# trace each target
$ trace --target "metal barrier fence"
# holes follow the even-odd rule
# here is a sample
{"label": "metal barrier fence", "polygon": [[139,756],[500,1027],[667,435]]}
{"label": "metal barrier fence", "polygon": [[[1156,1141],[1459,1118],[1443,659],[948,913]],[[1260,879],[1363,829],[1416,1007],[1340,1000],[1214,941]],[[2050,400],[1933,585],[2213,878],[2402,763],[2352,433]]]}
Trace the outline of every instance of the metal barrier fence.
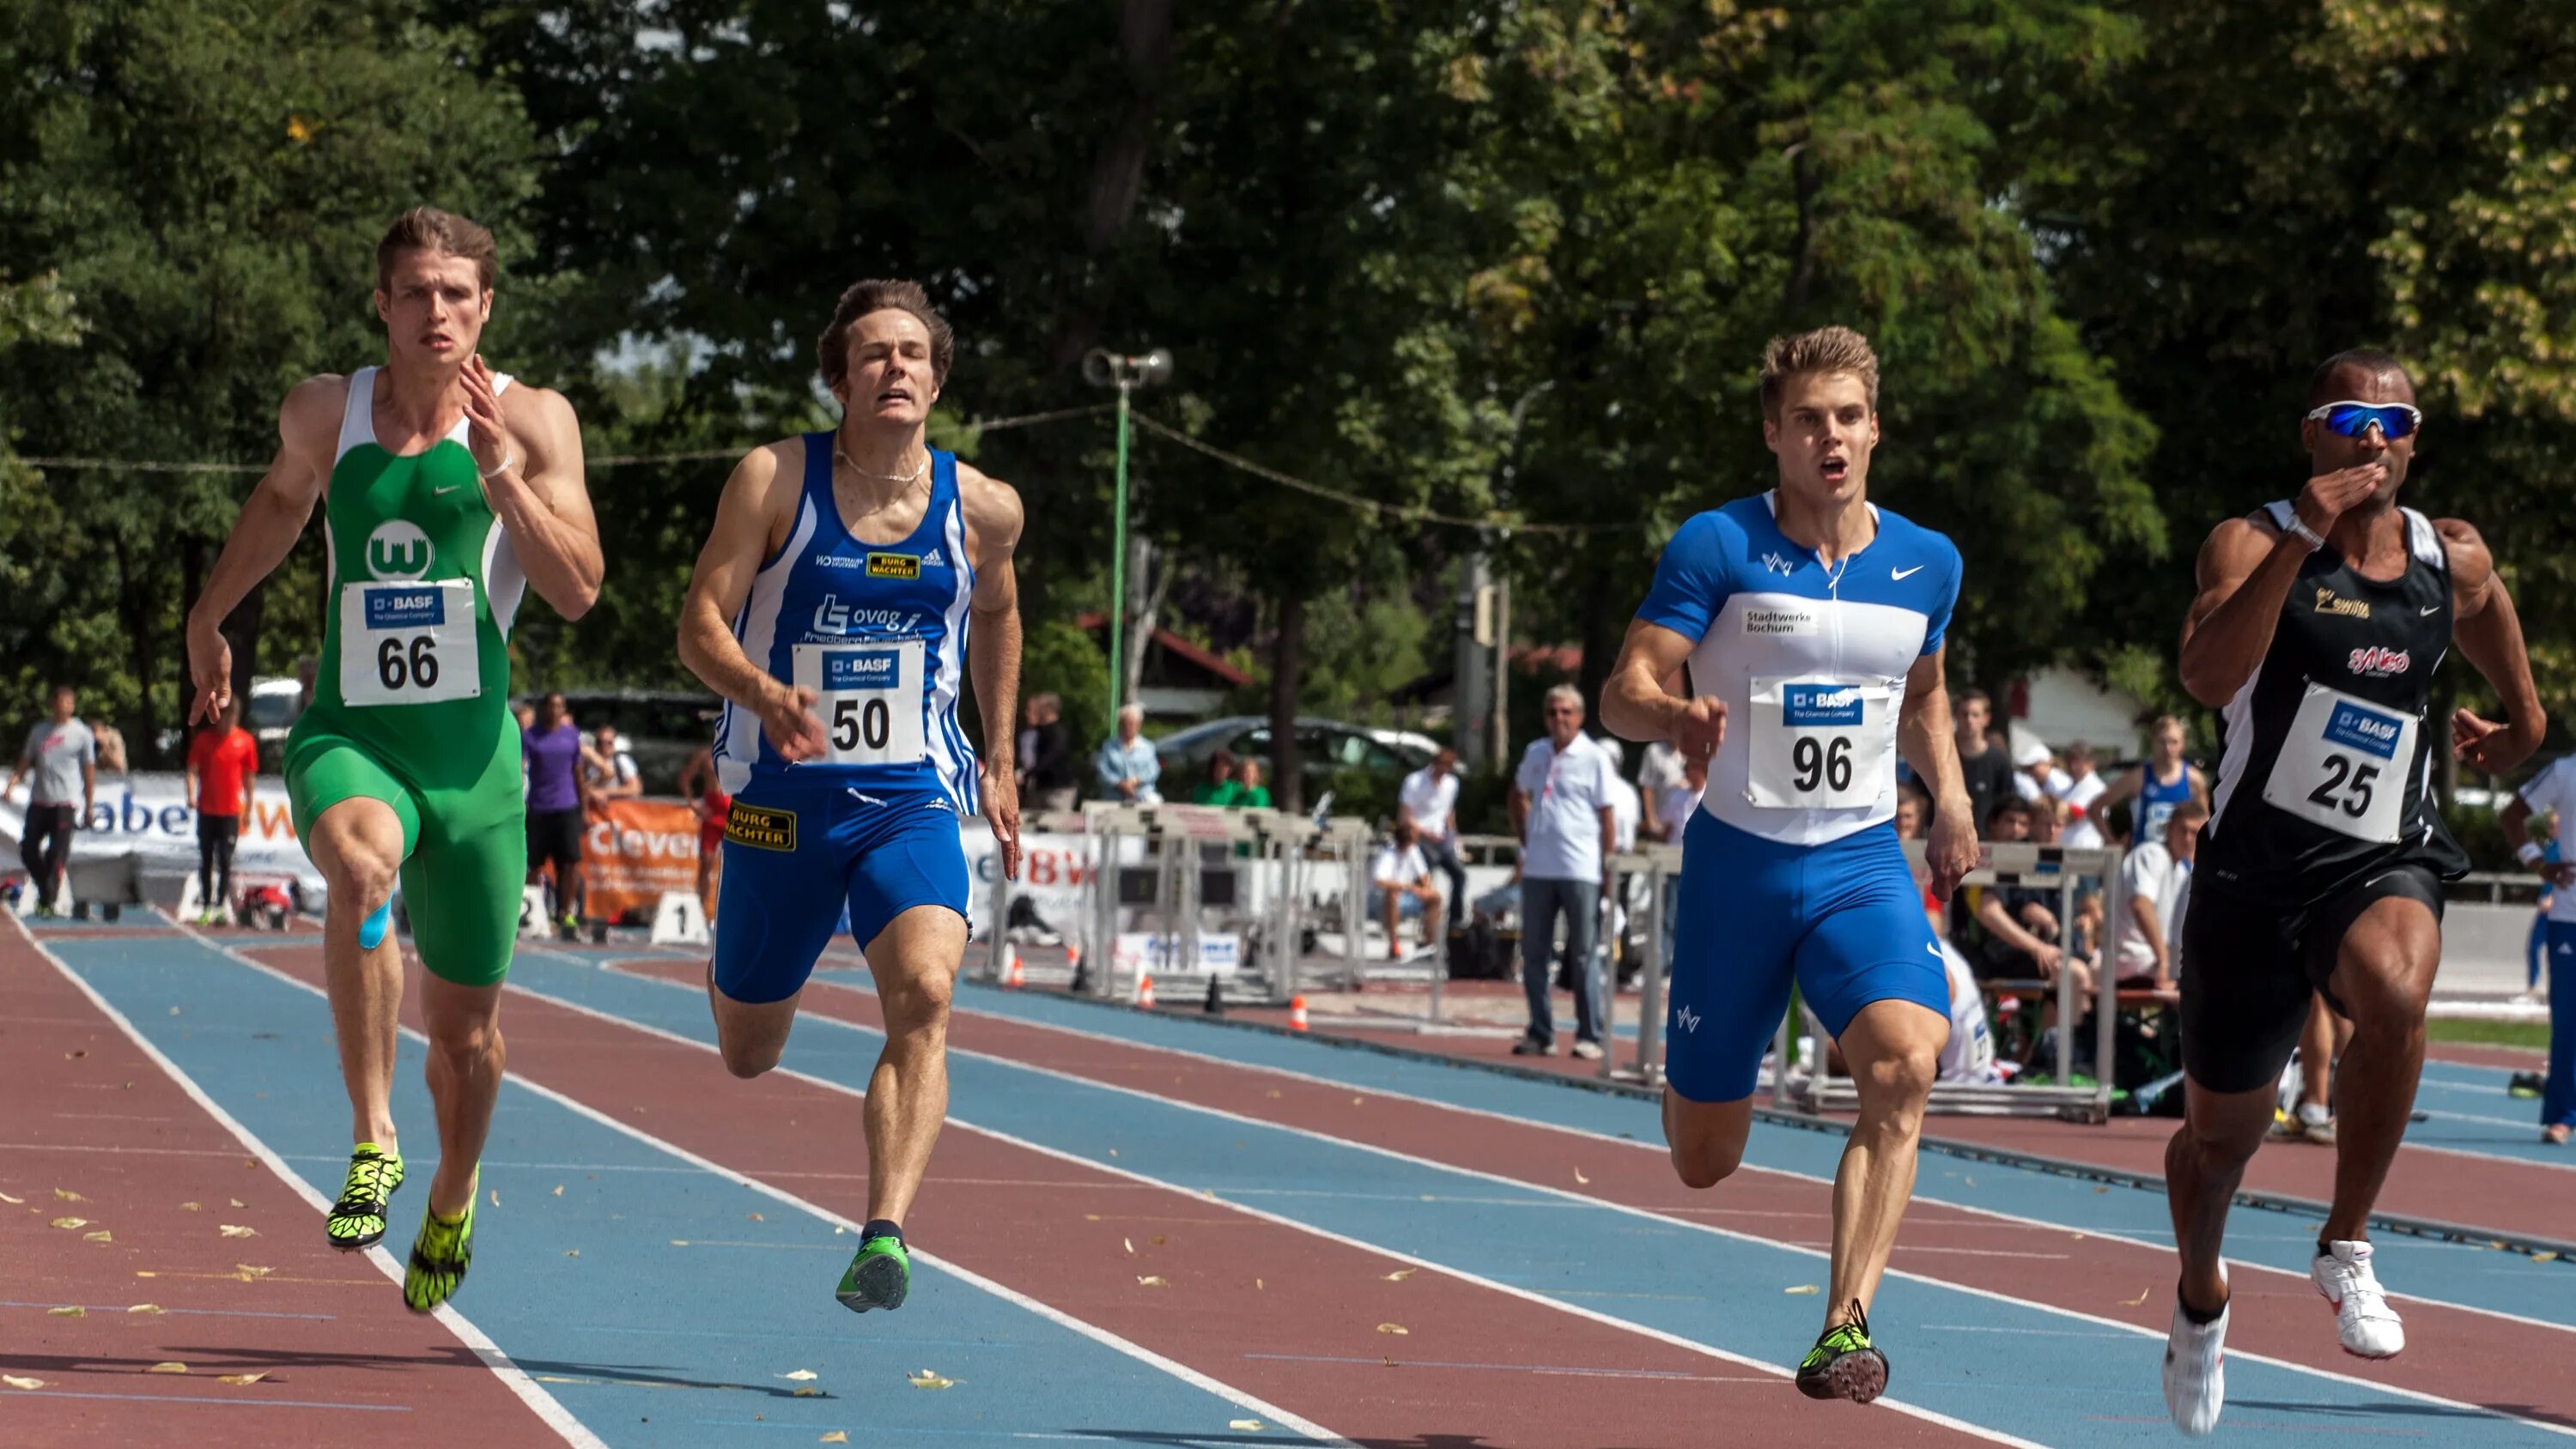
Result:
{"label": "metal barrier fence", "polygon": [[[2118,1000],[2116,963],[2106,960],[2096,980],[2094,1065],[2099,1082],[2074,1085],[2073,1023],[2080,1019],[2073,971],[2060,970],[2055,984],[2058,1022],[2053,1082],[2046,1085],[1936,1083],[1929,1110],[1960,1115],[2071,1116],[2097,1122],[2107,1119],[2113,1090],[2110,1075]],[[1668,904],[1678,885],[1682,854],[1679,846],[1653,845],[1611,858],[1624,896],[1628,876],[1643,874],[1651,878],[1646,957],[1640,983],[1638,1027],[1634,1052],[1624,1066],[1615,1050],[1604,1054],[1601,1077],[1658,1085],[1664,1074]],[[2061,923],[2074,921],[2079,880],[2096,877],[2112,895],[2105,912],[2125,909],[2115,890],[2124,853],[2114,849],[2084,849],[1992,842],[1981,846],[1981,864],[1961,884],[2057,888]],[[1775,1033],[1769,1091],[1773,1107],[1817,1112],[1852,1109],[1858,1102],[1853,1080],[1828,1072],[1827,1034],[1812,1012],[1801,1009],[1785,1014]],[[1910,863],[1920,868],[1925,845],[1915,840],[1905,845]],[[1807,1069],[1802,1079],[1792,1072],[1802,1046]]]}

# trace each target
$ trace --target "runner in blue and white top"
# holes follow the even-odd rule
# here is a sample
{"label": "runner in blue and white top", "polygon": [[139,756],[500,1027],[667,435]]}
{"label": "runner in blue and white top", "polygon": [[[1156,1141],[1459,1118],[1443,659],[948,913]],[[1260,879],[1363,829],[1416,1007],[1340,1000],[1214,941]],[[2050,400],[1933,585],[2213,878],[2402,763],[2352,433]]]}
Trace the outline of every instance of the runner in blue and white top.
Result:
{"label": "runner in blue and white top", "polygon": [[[824,380],[845,411],[840,426],[758,448],[735,468],[682,610],[681,660],[727,701],[713,753],[730,802],[709,991],[723,1057],[736,1076],[756,1076],[778,1062],[806,979],[845,910],[887,1015],[887,1043],[871,1087],[869,1220],[836,1297],[855,1312],[900,1307],[910,1281],[900,1222],[918,1188],[946,1109],[945,1014],[968,934],[968,883],[958,819],[982,808],[1013,877],[1019,852],[1013,738],[1020,645],[1012,555],[1024,518],[1014,490],[924,443],[924,426],[953,360],[953,335],[916,283],[865,281],[846,290],[817,348]],[[957,698],[971,675],[986,733],[981,764],[956,719]]]}
{"label": "runner in blue and white top", "polygon": [[[1629,739],[1674,739],[1686,758],[1710,762],[1700,809],[1688,824],[1670,996],[1665,1131],[1681,1179],[1704,1188],[1730,1174],[1743,1155],[1759,1061],[1784,1012],[1792,979],[1837,1041],[1860,1090],[1860,1116],[1841,1166],[1836,1203],[1857,1206],[1855,1222],[1837,1222],[1825,1332],[1798,1371],[1809,1396],[1870,1401],[1886,1386],[1887,1360],[1869,1341],[1865,1310],[1884,1269],[1911,1186],[1920,1117],[1950,1025],[1944,959],[1893,827],[1900,750],[1938,805],[1928,856],[1934,892],[1945,897],[1978,858],[1943,675],[1944,637],[1958,593],[1962,560],[1949,540],[1866,501],[1867,470],[1879,433],[1876,360],[1864,337],[1839,327],[1773,340],[1761,375],[1765,438],[1778,460],[1778,488],[1691,518],[1669,544],[1603,694],[1603,723]],[[1685,663],[1691,698],[1670,695],[1660,683]]]}

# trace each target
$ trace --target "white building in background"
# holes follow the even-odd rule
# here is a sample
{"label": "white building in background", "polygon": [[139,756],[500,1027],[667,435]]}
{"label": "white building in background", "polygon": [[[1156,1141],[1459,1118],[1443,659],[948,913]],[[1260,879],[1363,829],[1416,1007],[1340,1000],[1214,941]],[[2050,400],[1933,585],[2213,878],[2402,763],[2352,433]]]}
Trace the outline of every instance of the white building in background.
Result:
{"label": "white building in background", "polygon": [[2149,707],[2131,693],[2102,685],[2080,670],[2052,665],[2015,682],[1996,711],[2007,720],[2012,747],[2016,752],[2033,739],[2059,751],[2078,740],[2092,745],[2106,772],[2113,762],[2137,759],[2145,753]]}

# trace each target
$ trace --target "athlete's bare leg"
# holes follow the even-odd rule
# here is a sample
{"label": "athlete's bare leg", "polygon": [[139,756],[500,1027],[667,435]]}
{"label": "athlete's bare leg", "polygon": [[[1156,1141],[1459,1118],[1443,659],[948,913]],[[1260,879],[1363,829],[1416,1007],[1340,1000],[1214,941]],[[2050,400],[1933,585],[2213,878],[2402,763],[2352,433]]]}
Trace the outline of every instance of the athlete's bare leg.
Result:
{"label": "athlete's bare leg", "polygon": [[1869,1305],[1887,1264],[1914,1185],[1923,1116],[1950,1024],[1946,1016],[1909,1001],[1883,1000],[1864,1006],[1836,1040],[1851,1067],[1860,1109],[1837,1172],[1834,1195],[1834,1234],[1826,1328],[1848,1319],[1852,1302]]}
{"label": "athlete's bare leg", "polygon": [[2330,1107],[2331,1076],[2339,1040],[2349,1033],[2339,1032],[2336,1015],[2326,1004],[2321,993],[2312,998],[2308,1022],[2303,1030],[2298,1048],[2301,1072],[2301,1102]]}
{"label": "athlete's bare leg", "polygon": [[900,1223],[917,1192],[945,1119],[949,1095],[946,1040],[952,994],[967,938],[966,920],[946,907],[918,906],[900,913],[865,949],[885,1020],[886,1045],[871,1076],[864,1105],[869,1161],[869,1218]]}
{"label": "athlete's bare leg", "polygon": [[2228,1287],[2222,1264],[2224,1225],[2246,1165],[2261,1145],[2277,1105],[2277,1087],[2269,1085],[2238,1093],[2218,1093],[2186,1079],[2186,1119],[2166,1148],[2166,1176],[2169,1204],[2181,1262],[2180,1292],[2184,1304],[2201,1315],[2214,1315],[2227,1303]]}
{"label": "athlete's bare leg", "polygon": [[426,1078],[435,1109],[442,1155],[429,1189],[429,1208],[442,1217],[455,1218],[472,1202],[478,1160],[486,1140],[504,1070],[505,1050],[497,1019],[502,985],[462,986],[424,970],[422,1008],[428,1048]]}
{"label": "athlete's bare leg", "polygon": [[1669,1151],[1678,1176],[1685,1185],[1699,1190],[1712,1187],[1733,1173],[1740,1164],[1752,1121],[1750,1097],[1725,1102],[1701,1103],[1679,1096],[1668,1084],[1662,1098],[1662,1120]]}
{"label": "athlete's bare leg", "polygon": [[2335,1195],[2323,1235],[2330,1240],[2361,1240],[2367,1237],[2367,1221],[2411,1115],[2425,1048],[2425,1013],[2440,954],[2439,921],[2424,903],[2405,896],[2373,901],[2345,934],[2329,984],[2354,1021],[2341,1091]]}
{"label": "athlete's bare leg", "polygon": [[711,956],[707,971],[707,991],[717,1032],[719,1052],[728,1070],[738,1078],[752,1079],[777,1066],[793,1024],[802,989],[776,1002],[744,1003],[726,996],[714,982],[714,961]]}
{"label": "athlete's bare leg", "polygon": [[324,949],[326,985],[344,1080],[352,1108],[352,1142],[373,1142],[389,1154],[397,1149],[397,1136],[389,1105],[398,1038],[402,972],[401,948],[391,932],[372,950],[362,950],[358,941],[361,923],[392,896],[403,854],[402,822],[390,806],[372,798],[352,798],[326,808],[312,825],[306,847],[328,886]]}

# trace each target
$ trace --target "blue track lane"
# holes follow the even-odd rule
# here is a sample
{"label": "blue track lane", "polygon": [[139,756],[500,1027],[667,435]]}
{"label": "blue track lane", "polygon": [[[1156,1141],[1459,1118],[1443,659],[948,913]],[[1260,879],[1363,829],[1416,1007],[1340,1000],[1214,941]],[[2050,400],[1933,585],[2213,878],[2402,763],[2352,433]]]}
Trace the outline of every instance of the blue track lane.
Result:
{"label": "blue track lane", "polygon": [[[1259,1124],[960,1052],[952,1056],[954,1117],[1077,1157],[1219,1198],[1756,1359],[1791,1362],[1814,1336],[1819,1303],[1782,1290],[1822,1280],[1822,1257]],[[1890,1393],[1929,1409],[2042,1444],[2167,1446],[2173,1439],[2157,1383],[2162,1340],[2010,1300],[1890,1275],[1874,1314],[1896,1366]],[[2368,1433],[2462,1446],[2566,1445],[2566,1437],[2533,1426],[2231,1354],[2229,1381],[2233,1411],[2213,1444],[2277,1443],[2283,1433]],[[699,993],[555,957],[523,957],[513,980],[529,989],[706,1043],[713,1038]],[[787,1066],[854,1088],[864,1083],[882,1041],[876,1033],[807,1016],[788,1048]],[[1293,1048],[1299,1068],[1331,1077],[1370,1062],[1368,1055],[1228,1031],[1217,1049],[1242,1058]],[[1498,1077],[1378,1059],[1387,1068],[1476,1079],[1481,1091],[1523,1086]],[[1112,1014],[1058,1002],[1092,1028]],[[1572,1103],[1584,1094],[1528,1084]],[[1136,1018],[1139,1028],[1193,1029]]]}
{"label": "blue track lane", "polygon": [[[913,1296],[901,1314],[855,1317],[835,1304],[829,1291],[855,1241],[786,1205],[700,1169],[514,1083],[504,1088],[487,1148],[473,1272],[455,1304],[588,1426],[614,1446],[808,1445],[836,1428],[861,1445],[993,1444],[1120,1431],[1160,1446],[1222,1445],[1243,1409],[916,1260]],[[47,943],[204,1089],[328,1198],[340,1188],[348,1115],[324,1000],[185,938],[108,935],[48,935]],[[417,1043],[406,1037],[396,1078],[395,1119],[406,1127],[407,1179],[386,1244],[400,1256],[416,1229],[437,1151]],[[913,1389],[905,1375],[924,1366],[962,1382],[947,1392]],[[268,1254],[327,1255],[317,1219],[310,1245],[271,1245]],[[821,1397],[798,1398],[784,1373],[810,1369]],[[801,1285],[790,1300],[768,1290],[782,1279]]]}

